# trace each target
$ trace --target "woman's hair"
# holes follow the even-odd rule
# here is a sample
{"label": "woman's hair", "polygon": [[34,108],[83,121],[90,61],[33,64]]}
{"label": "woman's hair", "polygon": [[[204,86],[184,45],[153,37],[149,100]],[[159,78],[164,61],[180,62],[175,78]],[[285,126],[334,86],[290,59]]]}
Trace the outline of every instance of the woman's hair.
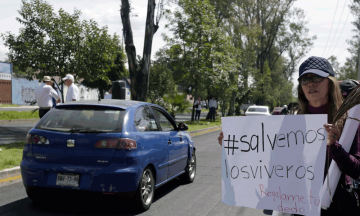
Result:
{"label": "woman's hair", "polygon": [[[328,120],[331,125],[333,118],[338,110],[343,101],[343,99],[338,81],[335,77],[330,76],[328,77],[329,81],[329,89],[328,87],[329,95],[329,105]],[[299,110],[297,114],[307,114],[309,113],[307,109],[309,103],[305,96],[305,95],[302,89],[301,84],[299,84],[297,89],[298,89]],[[338,126],[343,126],[343,122],[339,120],[340,125]]]}

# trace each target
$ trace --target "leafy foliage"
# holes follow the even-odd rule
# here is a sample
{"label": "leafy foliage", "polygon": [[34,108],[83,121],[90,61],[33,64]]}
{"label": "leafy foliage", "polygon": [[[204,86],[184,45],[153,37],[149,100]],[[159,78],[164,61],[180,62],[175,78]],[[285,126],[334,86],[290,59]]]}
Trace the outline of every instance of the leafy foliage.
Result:
{"label": "leafy foliage", "polygon": [[175,91],[172,92],[164,96],[163,97],[165,103],[163,105],[167,110],[173,117],[175,119],[177,113],[183,113],[190,105],[188,101],[186,99],[186,94],[184,93],[179,93]]}
{"label": "leafy foliage", "polygon": [[[168,55],[171,60],[171,67],[174,73],[174,78],[178,84],[193,88],[192,95],[197,99],[199,91],[205,90],[211,90],[211,94],[218,96],[217,90],[222,80],[230,81],[229,74],[236,69],[237,63],[235,60],[236,54],[230,43],[229,37],[217,25],[214,9],[208,0],[183,0],[178,2],[179,7],[172,13],[168,13],[167,17],[170,23],[167,28],[174,33],[172,37],[163,35],[168,47]],[[192,114],[192,121],[194,117],[194,108]]]}
{"label": "leafy foliage", "polygon": [[172,91],[173,93],[175,84],[173,78],[171,71],[168,69],[166,64],[163,64],[159,62],[153,62],[150,69],[151,73],[150,72],[149,86],[148,99],[149,99],[151,103],[158,103],[162,100],[164,95]]}
{"label": "leafy foliage", "polygon": [[124,52],[120,45],[120,38],[116,34],[112,36],[108,34],[107,26],[103,27],[99,27],[97,22],[93,20],[87,21],[80,21],[81,12],[75,9],[73,14],[70,14],[61,9],[55,14],[53,7],[44,0],[22,0],[22,5],[17,20],[23,26],[20,30],[19,34],[15,35],[9,32],[1,35],[6,44],[9,48],[8,56],[14,67],[20,74],[25,75],[30,79],[34,76],[38,79],[42,79],[43,76],[58,76],[63,77],[69,73],[74,74],[75,79],[84,78],[89,87],[97,87],[96,83],[99,82],[101,88],[110,83],[108,73],[115,68],[119,68],[116,77],[122,77],[126,72],[124,66],[125,57]]}

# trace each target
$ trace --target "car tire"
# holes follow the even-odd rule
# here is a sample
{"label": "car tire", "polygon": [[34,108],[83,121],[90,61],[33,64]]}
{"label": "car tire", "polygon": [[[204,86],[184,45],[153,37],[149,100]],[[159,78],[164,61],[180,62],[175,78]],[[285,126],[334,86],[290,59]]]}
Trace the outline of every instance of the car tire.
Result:
{"label": "car tire", "polygon": [[184,182],[185,183],[191,183],[195,180],[196,170],[196,157],[194,149],[192,153],[192,158],[188,161],[187,166],[186,166],[184,175],[182,175],[182,179]]}
{"label": "car tire", "polygon": [[48,199],[47,193],[42,189],[38,188],[26,188],[26,192],[29,198],[34,202],[46,202]]}
{"label": "car tire", "polygon": [[138,189],[135,196],[135,202],[137,206],[140,211],[145,211],[149,209],[152,203],[154,195],[155,185],[155,179],[154,179],[152,170],[149,167],[145,168],[145,169],[141,175],[140,181],[139,182]]}

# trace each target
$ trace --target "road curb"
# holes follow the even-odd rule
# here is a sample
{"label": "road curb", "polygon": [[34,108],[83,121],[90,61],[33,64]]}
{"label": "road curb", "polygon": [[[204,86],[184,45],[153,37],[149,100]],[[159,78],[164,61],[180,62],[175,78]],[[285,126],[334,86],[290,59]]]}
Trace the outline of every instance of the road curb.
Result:
{"label": "road curb", "polygon": [[215,127],[211,127],[203,129],[193,131],[187,132],[193,137],[201,135],[212,132],[219,130],[221,130],[222,127],[220,126],[213,126]]}
{"label": "road curb", "polygon": [[21,175],[20,166],[17,166],[17,167],[6,169],[2,171],[0,171],[0,183],[2,183],[12,181],[21,178]]}
{"label": "road curb", "polygon": [[[17,166],[17,167],[6,169],[2,171],[0,171],[0,183],[3,183],[15,180],[21,178],[21,175],[20,166]],[[207,128],[193,131],[187,132],[192,136],[190,137],[194,137],[205,134],[220,130],[221,130],[221,126],[215,126],[213,127]],[[1,120],[0,123],[1,125]]]}
{"label": "road curb", "polygon": [[15,119],[11,120],[0,120],[0,125],[10,124],[14,124],[29,123],[36,123],[41,119]]}

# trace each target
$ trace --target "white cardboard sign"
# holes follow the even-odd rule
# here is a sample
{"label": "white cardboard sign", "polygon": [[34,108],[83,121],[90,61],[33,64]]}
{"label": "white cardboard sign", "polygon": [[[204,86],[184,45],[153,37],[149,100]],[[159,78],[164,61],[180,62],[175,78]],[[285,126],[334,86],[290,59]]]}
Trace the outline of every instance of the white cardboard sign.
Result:
{"label": "white cardboard sign", "polygon": [[327,121],[327,115],[290,115],[286,116],[258,116],[222,117],[222,128],[224,135],[222,150],[222,201],[228,205],[249,207],[259,209],[269,209],[282,212],[305,215],[320,215],[321,202],[319,196],[320,187],[323,185],[327,135],[323,126]]}

